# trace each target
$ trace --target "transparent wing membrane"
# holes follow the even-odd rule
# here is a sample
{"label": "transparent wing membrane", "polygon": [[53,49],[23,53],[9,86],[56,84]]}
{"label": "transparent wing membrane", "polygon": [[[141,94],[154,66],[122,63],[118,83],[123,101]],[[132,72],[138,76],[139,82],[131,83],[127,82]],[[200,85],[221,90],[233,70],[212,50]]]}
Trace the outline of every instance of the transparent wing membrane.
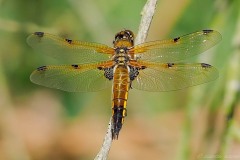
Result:
{"label": "transparent wing membrane", "polygon": [[217,69],[207,64],[202,63],[194,64],[185,64],[177,63],[179,64],[169,63],[163,64],[149,63],[145,63],[147,64],[143,64],[148,67],[144,69],[139,71],[139,75],[136,78],[132,83],[132,87],[136,89],[148,91],[168,91],[177,90],[205,83],[211,81],[215,80],[218,76],[218,72]]}
{"label": "transparent wing membrane", "polygon": [[221,34],[216,31],[210,30],[204,30],[202,31],[196,32],[194,33],[168,40],[157,41],[149,42],[138,45],[133,48],[133,49],[129,52],[135,54],[140,60],[145,61],[157,62],[161,63],[176,62],[201,53],[207,50],[217,44],[221,39]]}
{"label": "transparent wing membrane", "polygon": [[[121,43],[121,38],[118,42],[119,46],[115,48],[115,49],[102,44],[77,41],[61,38],[47,33],[39,32],[32,34],[27,38],[27,43],[38,52],[52,57],[57,59],[74,65],[44,66],[40,67],[31,74],[30,80],[37,84],[52,88],[60,89],[65,91],[76,92],[97,91],[108,87],[111,85],[111,81],[105,77],[105,74],[112,78],[113,71],[112,68],[121,62],[126,61],[126,65],[130,67],[135,68],[136,76],[132,83],[132,87],[137,89],[149,91],[168,91],[177,90],[215,80],[218,76],[218,72],[216,68],[204,63],[191,64],[173,63],[201,53],[217,44],[221,39],[221,35],[217,31],[209,30],[205,30],[193,33],[172,39],[168,40],[148,42],[136,46],[129,50],[125,44],[126,43]],[[120,50],[118,49],[126,50],[127,57],[122,53],[118,58]],[[137,59],[129,59],[129,57],[137,57]],[[122,38],[126,41],[123,36]]]}
{"label": "transparent wing membrane", "polygon": [[70,40],[71,39],[66,39],[53,35],[46,33],[40,32],[36,32],[32,34],[27,38],[27,43],[38,53],[47,55],[61,61],[66,62],[71,64],[76,63],[80,64],[85,63],[90,63],[104,61],[108,60],[110,56],[114,53],[114,49],[105,45],[102,44],[85,42]]}
{"label": "transparent wing membrane", "polygon": [[97,65],[91,65],[85,64],[87,65],[68,65],[48,66],[44,66],[40,67],[31,74],[30,78],[32,82],[41,85],[52,88],[54,88],[66,91],[73,92],[77,92],[98,91],[104,89],[111,86],[111,81],[107,79],[104,75],[104,71],[97,69]]}

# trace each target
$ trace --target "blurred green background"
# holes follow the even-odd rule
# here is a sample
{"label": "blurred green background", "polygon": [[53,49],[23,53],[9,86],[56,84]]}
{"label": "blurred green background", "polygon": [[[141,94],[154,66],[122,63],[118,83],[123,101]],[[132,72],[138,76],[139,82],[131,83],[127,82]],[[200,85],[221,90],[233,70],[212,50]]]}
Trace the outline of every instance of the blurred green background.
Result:
{"label": "blurred green background", "polygon": [[[0,0],[0,160],[86,160],[94,158],[101,146],[111,114],[111,88],[95,93],[70,93],[38,86],[30,82],[29,76],[34,69],[40,66],[50,64],[58,64],[60,63],[43,55],[35,54],[31,48],[26,44],[26,39],[29,34],[36,31],[42,31],[78,40],[102,43],[111,46],[115,33],[124,28],[132,30],[137,33],[140,20],[140,13],[147,0],[117,0],[113,1],[103,0],[50,0]],[[168,160],[176,159],[187,160],[194,159],[240,159],[240,45],[240,0],[203,0],[199,1],[179,0],[159,0],[147,40],[158,40],[172,38],[203,29],[213,29],[219,31],[224,38],[217,46],[198,56],[185,60],[185,62],[202,62],[211,64],[219,70],[220,76],[216,81],[186,89],[172,92],[157,93],[131,90],[128,102],[128,116],[120,133],[119,140],[114,141],[108,159],[120,160],[145,159],[157,160],[161,159]]]}

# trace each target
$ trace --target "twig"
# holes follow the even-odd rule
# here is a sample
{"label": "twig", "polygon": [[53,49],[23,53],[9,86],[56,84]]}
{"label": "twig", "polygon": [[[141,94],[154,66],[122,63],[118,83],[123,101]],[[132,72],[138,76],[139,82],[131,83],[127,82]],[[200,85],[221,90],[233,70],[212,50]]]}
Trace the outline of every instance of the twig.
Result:
{"label": "twig", "polygon": [[[148,0],[145,5],[141,13],[142,18],[139,27],[139,29],[135,42],[137,44],[143,43],[146,39],[148,31],[150,27],[151,22],[154,14],[157,2],[157,0]],[[112,131],[111,133],[112,125],[112,118],[110,118],[110,120],[106,135],[105,136],[103,144],[99,152],[95,158],[94,160],[106,160],[112,143]]]}
{"label": "twig", "polygon": [[135,42],[135,44],[140,44],[144,42],[145,42],[146,38],[147,38],[147,34],[150,27],[155,10],[157,4],[157,0],[148,0],[145,5],[141,13],[142,17],[139,27],[139,29]]}
{"label": "twig", "polygon": [[111,116],[109,123],[106,135],[105,136],[103,144],[101,148],[101,149],[97,155],[94,160],[106,160],[112,143],[112,131],[111,133],[112,125],[112,118]]}

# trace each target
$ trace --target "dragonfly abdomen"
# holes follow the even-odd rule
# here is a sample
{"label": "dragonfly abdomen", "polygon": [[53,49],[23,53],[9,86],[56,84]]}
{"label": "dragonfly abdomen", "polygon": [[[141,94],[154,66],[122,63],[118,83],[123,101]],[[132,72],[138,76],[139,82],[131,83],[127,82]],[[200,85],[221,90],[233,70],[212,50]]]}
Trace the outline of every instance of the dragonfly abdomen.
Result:
{"label": "dragonfly abdomen", "polygon": [[129,85],[130,87],[129,71],[128,67],[124,65],[117,65],[114,73],[113,84],[112,105],[112,123],[113,121],[112,133],[113,139],[117,139],[118,137],[118,135],[122,127],[124,121],[124,117],[126,117],[127,113],[126,107],[128,95]]}

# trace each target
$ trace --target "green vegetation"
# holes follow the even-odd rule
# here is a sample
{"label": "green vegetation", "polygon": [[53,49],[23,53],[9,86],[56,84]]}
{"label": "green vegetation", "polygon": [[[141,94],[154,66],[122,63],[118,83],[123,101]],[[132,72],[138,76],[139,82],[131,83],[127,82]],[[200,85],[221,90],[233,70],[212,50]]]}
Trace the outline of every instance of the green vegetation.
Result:
{"label": "green vegetation", "polygon": [[[0,149],[0,159],[12,160],[49,159],[69,160],[82,159],[93,159],[101,145],[111,112],[111,88],[95,93],[68,93],[35,85],[30,82],[29,77],[32,71],[39,66],[50,64],[59,64],[59,62],[43,55],[37,54],[26,44],[26,39],[29,34],[36,31],[42,31],[78,40],[102,43],[111,46],[115,33],[124,28],[132,30],[137,33],[142,8],[146,1],[142,0],[135,1],[121,0],[112,1],[102,0],[97,1],[91,0],[86,1],[68,0],[29,0],[13,1],[0,0]],[[188,63],[199,62],[209,63],[219,69],[219,77],[216,81],[179,91],[159,93],[146,92],[135,90],[130,91],[128,103],[128,115],[118,140],[114,144],[110,153],[110,159],[162,159],[167,160],[177,159],[182,160],[211,159],[227,159],[231,157],[240,157],[240,71],[240,2],[236,0],[227,1],[222,0],[214,1],[203,0],[199,1],[174,1],[160,0],[149,32],[148,41],[172,38],[204,29],[213,29],[219,31],[222,35],[223,39],[217,46],[200,55],[183,61]],[[122,157],[122,153],[126,153],[126,157]]]}

